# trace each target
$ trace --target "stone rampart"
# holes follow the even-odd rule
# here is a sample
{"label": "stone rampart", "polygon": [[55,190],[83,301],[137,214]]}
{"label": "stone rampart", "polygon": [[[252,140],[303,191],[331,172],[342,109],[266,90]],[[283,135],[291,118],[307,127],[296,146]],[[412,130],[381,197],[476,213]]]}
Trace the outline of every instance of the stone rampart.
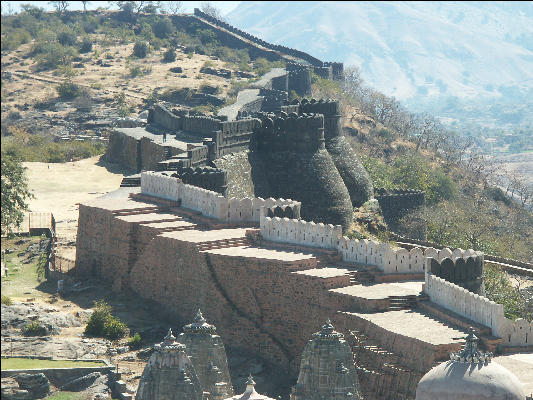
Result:
{"label": "stone rampart", "polygon": [[139,140],[140,144],[140,151],[138,155],[140,162],[141,166],[140,170],[153,170],[157,169],[159,162],[166,159],[165,147],[161,145],[156,143],[151,139],[147,137],[143,137]]}
{"label": "stone rampart", "polygon": [[187,116],[182,116],[182,128],[184,131],[196,134],[202,134],[206,136],[210,136],[216,131],[221,130],[221,121],[213,118],[202,116]]}
{"label": "stone rampart", "polygon": [[[386,222],[391,230],[400,234],[404,234],[400,220],[409,213],[425,206],[425,192],[416,190],[393,190],[377,189],[375,198],[377,199],[381,208]],[[414,239],[426,240],[426,228],[425,223],[421,220],[420,225],[416,231],[412,232],[410,236],[417,235]]]}
{"label": "stone rampart", "polygon": [[467,290],[436,276],[427,273],[424,291],[430,297],[431,301],[440,305],[464,317],[491,328],[495,336],[501,336],[501,328],[503,321],[503,305],[491,301],[484,297],[472,293]]}
{"label": "stone rampart", "polygon": [[256,135],[257,149],[260,152],[293,151],[298,152],[314,152],[325,148],[323,128],[324,124],[324,120],[322,115],[299,115],[290,113],[290,115],[282,114],[279,116],[270,115],[272,116],[263,115],[261,125]]}
{"label": "stone rampart", "polygon": [[[243,112],[249,114],[257,112],[261,110],[263,105],[264,99],[260,97],[249,102],[244,104],[240,109],[238,112],[238,115]],[[239,117],[236,118],[239,119]]]}
{"label": "stone rampart", "polygon": [[147,122],[150,123],[154,123],[162,127],[171,131],[177,131],[183,129],[183,119],[159,104],[155,104],[149,111]]}
{"label": "stone rampart", "polygon": [[194,168],[179,168],[172,176],[182,180],[183,183],[199,187],[225,195],[225,191],[227,187],[227,172],[221,169],[209,167],[198,167]]}
{"label": "stone rampart", "polygon": [[204,164],[208,159],[209,149],[207,146],[195,146],[189,145],[187,152],[187,158],[190,160],[191,168],[200,164]]}
{"label": "stone rampart", "polygon": [[305,97],[310,96],[312,92],[311,77],[311,72],[309,68],[303,68],[288,72],[288,91],[290,94],[293,90],[298,96]]}
{"label": "stone rampart", "polygon": [[271,79],[271,89],[276,90],[278,90],[288,92],[288,74],[285,74],[280,76]]}
{"label": "stone rampart", "polygon": [[258,94],[263,97],[263,99],[261,107],[261,111],[269,112],[280,111],[281,107],[284,105],[288,98],[287,92],[282,90],[271,89],[261,88]]}
{"label": "stone rampart", "polygon": [[331,69],[332,79],[337,80],[343,80],[344,76],[344,66],[342,62],[324,62],[323,65],[325,67],[331,67]]}
{"label": "stone rampart", "polygon": [[433,275],[460,286],[472,292],[480,295],[484,294],[483,277],[483,265],[484,263],[483,254],[474,254],[470,257],[463,258],[462,249],[455,249],[451,257],[446,257],[440,260],[432,258],[430,263],[428,263],[429,267],[428,272],[431,272]]}
{"label": "stone rampart", "polygon": [[236,36],[236,34],[228,29],[220,29],[221,27],[198,14],[194,15],[179,14],[170,16],[170,18],[176,26],[185,27],[186,30],[190,29],[197,30],[199,24],[202,29],[207,29],[213,32],[222,46],[239,49],[247,49],[252,59],[263,57],[271,61],[276,61],[284,59],[282,55],[275,51],[266,47],[261,47],[243,35]]}
{"label": "stone rampart", "polygon": [[284,46],[271,44],[255,36],[241,30],[223,21],[217,19],[207,14],[196,8],[194,10],[194,14],[217,26],[242,37],[253,43],[266,48],[298,58],[307,62],[314,66],[322,66],[324,63],[318,59],[302,51]]}
{"label": "stone rampart", "polygon": [[222,122],[220,131],[217,131],[214,137],[217,151],[217,158],[229,154],[237,152],[244,151],[249,149],[253,134],[261,122],[257,119],[242,119],[242,120]]}
{"label": "stone rampart", "polygon": [[143,172],[141,175],[141,192],[148,195],[161,198],[168,200],[179,202],[182,207],[197,211],[208,217],[230,222],[245,222],[260,223],[261,207],[283,206],[298,203],[291,200],[277,199],[248,198],[240,199],[232,198],[228,199],[220,195],[219,193],[194,186],[185,184],[176,178],[159,173],[151,172]]}
{"label": "stone rampart", "polygon": [[[491,301],[485,297],[471,292],[457,285],[436,276],[428,272],[426,275],[424,292],[430,297],[431,301],[464,317],[491,328],[494,336],[502,338],[503,346],[529,346],[533,345],[533,323],[521,318],[513,321],[505,317],[503,305]],[[427,268],[429,269],[433,259],[427,258]]]}
{"label": "stone rampart", "polygon": [[121,132],[116,131],[112,131],[109,138],[109,142],[106,150],[105,159],[109,162],[119,164],[132,171],[140,171],[141,167],[139,153],[138,141],[133,137],[131,137]]}

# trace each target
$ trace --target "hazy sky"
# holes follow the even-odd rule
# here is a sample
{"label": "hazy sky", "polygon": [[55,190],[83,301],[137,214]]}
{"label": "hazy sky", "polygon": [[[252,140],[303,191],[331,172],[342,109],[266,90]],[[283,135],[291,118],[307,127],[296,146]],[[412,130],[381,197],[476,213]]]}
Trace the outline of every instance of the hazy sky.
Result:
{"label": "hazy sky", "polygon": [[[51,11],[53,8],[48,1],[1,1],[2,10],[2,14],[6,13],[8,4],[10,4],[14,12],[20,11],[21,4],[31,4]],[[212,1],[212,3],[221,10],[223,14],[226,14],[233,10],[241,1]],[[183,12],[192,13],[195,8],[200,8],[202,1],[183,1],[184,5]],[[95,9],[99,7],[109,7],[109,1],[91,1],[86,8],[91,9]],[[83,10],[83,6],[81,1],[69,1],[69,9],[74,10]]]}

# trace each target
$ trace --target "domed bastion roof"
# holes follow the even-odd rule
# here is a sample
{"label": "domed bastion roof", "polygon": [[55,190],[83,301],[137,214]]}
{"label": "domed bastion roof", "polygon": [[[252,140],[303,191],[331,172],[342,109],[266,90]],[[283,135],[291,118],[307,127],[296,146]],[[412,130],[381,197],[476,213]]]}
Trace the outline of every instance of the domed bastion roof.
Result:
{"label": "domed bastion roof", "polygon": [[449,361],[440,364],[429,371],[419,382],[416,393],[416,400],[526,400],[522,385],[516,376],[504,367],[491,360],[493,354],[480,352],[477,347],[478,340],[471,327],[464,349],[459,353],[451,353]]}

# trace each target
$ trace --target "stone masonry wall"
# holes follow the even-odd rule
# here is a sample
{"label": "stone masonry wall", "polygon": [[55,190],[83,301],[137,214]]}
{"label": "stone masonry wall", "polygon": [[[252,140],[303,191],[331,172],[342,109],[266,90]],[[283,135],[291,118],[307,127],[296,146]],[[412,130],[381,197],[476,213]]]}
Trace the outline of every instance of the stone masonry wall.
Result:
{"label": "stone masonry wall", "polygon": [[106,150],[105,159],[109,162],[123,165],[125,167],[131,171],[139,171],[139,161],[138,154],[138,143],[136,139],[116,131],[112,131],[109,138],[109,142]]}

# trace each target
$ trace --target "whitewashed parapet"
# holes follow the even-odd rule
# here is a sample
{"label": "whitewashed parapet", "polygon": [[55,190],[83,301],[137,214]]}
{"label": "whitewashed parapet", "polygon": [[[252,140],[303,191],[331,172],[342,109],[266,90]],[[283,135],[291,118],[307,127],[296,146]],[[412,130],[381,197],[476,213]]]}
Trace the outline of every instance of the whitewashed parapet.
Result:
{"label": "whitewashed parapet", "polygon": [[461,287],[436,276],[432,274],[427,274],[425,284],[425,292],[429,297],[431,301],[441,306],[473,321],[491,328],[493,336],[502,338],[503,346],[524,346],[533,344],[533,329],[532,322],[523,319],[519,319],[512,321],[505,317],[503,305],[491,301],[485,297],[473,293]]}
{"label": "whitewashed parapet", "polygon": [[141,192],[148,195],[174,201],[181,201],[181,206],[185,208],[200,212],[206,216],[229,222],[259,222],[262,208],[266,206],[278,206],[298,204],[301,203],[286,199],[276,199],[248,198],[240,199],[232,198],[228,199],[216,192],[195,186],[182,183],[178,179],[158,173],[149,171],[141,173]]}
{"label": "whitewashed parapet", "polygon": [[504,317],[504,322],[500,334],[504,346],[529,346],[533,345],[533,322],[520,318],[514,321],[512,321]]}
{"label": "whitewashed parapet", "polygon": [[501,337],[502,330],[504,322],[504,314],[503,305],[491,301],[485,297],[473,293],[461,287],[436,276],[432,274],[426,274],[425,293],[429,296],[431,301],[439,305],[473,321],[491,328],[494,336]]}
{"label": "whitewashed parapet", "polygon": [[[329,249],[336,249],[342,234],[342,227],[337,225],[309,222],[302,220],[275,217],[273,218],[263,216],[260,224],[262,237],[268,240],[278,242]],[[279,204],[283,206],[288,204]]]}
{"label": "whitewashed parapet", "polygon": [[410,250],[401,248],[397,249],[393,248],[389,243],[382,243],[371,240],[363,239],[360,240],[344,237],[339,240],[338,247],[338,251],[343,255],[343,261],[376,266],[381,270],[388,274],[401,273],[424,273],[426,266],[426,261],[427,257],[432,257],[440,261],[447,257],[454,259],[460,257],[467,258],[474,255],[481,255],[483,254],[470,250],[457,249],[452,252],[451,250],[446,248],[440,251],[433,248],[429,248],[424,250],[416,247]]}

